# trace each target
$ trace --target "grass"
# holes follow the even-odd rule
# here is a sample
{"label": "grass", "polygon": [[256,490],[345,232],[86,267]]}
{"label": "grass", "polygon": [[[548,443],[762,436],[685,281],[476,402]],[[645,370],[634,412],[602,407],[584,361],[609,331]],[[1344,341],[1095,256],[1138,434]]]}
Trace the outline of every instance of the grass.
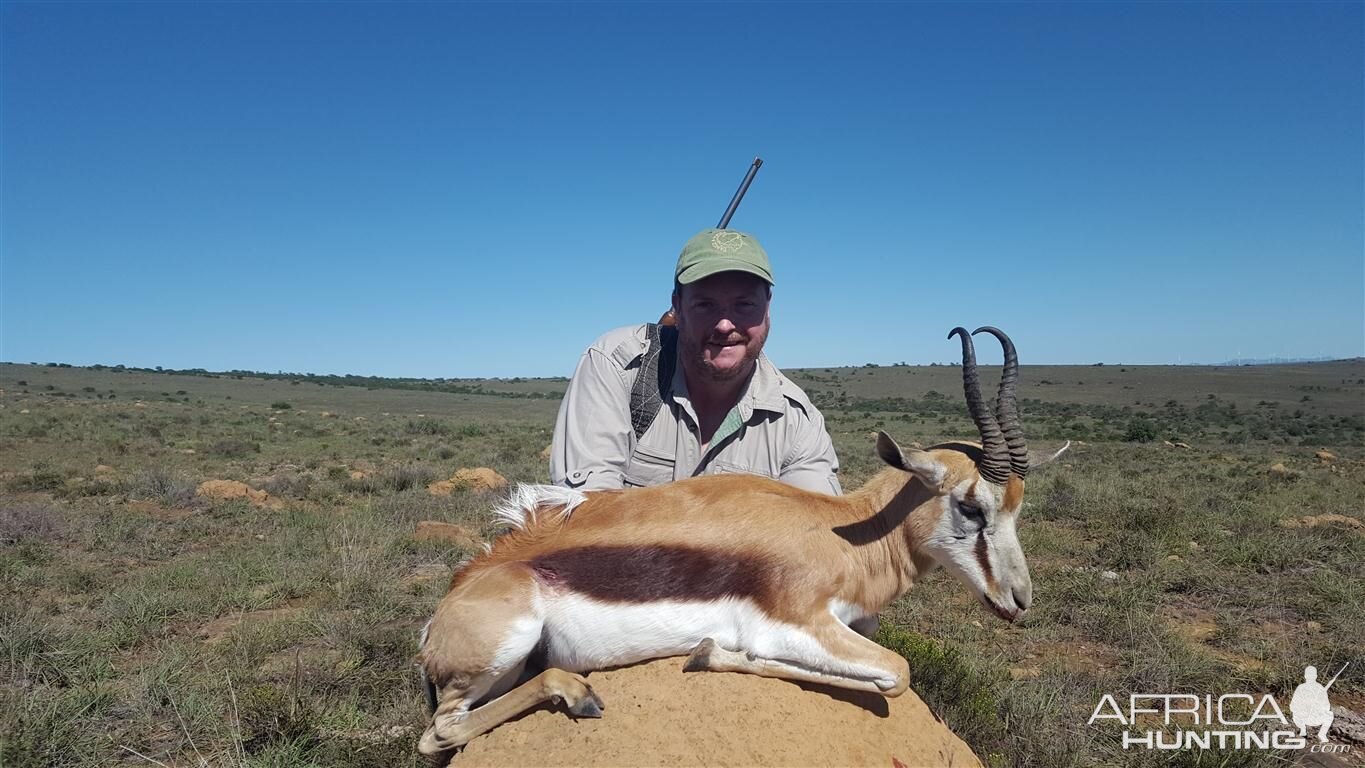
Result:
{"label": "grass", "polygon": [[[411,664],[417,633],[466,550],[412,538],[417,520],[444,520],[492,536],[491,496],[458,487],[450,497],[431,496],[425,486],[463,467],[488,466],[514,481],[546,481],[543,458],[563,382],[533,380],[351,386],[346,382],[0,365],[0,729],[0,765],[104,765],[114,762],[258,766],[421,765],[414,744],[425,713]],[[884,614],[881,641],[909,658],[915,690],[991,766],[1156,765],[1156,757],[1121,749],[1113,729],[1085,724],[1101,694],[1164,690],[1291,693],[1304,664],[1335,669],[1365,646],[1365,536],[1344,526],[1285,527],[1284,521],[1332,512],[1359,520],[1365,461],[1359,426],[1365,366],[1358,361],[1313,366],[1211,369],[1025,368],[1025,425],[1040,449],[1067,438],[1085,441],[1029,483],[1021,534],[1035,581],[1035,607],[1015,626],[998,622],[946,574],[932,574]],[[850,489],[879,468],[868,434],[877,428],[922,444],[971,434],[952,366],[793,371],[823,406]],[[240,480],[271,495],[267,505],[200,499],[194,489],[207,479]],[[1280,754],[1208,753],[1181,755],[1188,765],[1260,765],[1282,761]],[[1365,674],[1354,664],[1332,691],[1365,693]],[[1151,422],[1155,440],[1124,440],[1135,418]],[[1338,459],[1315,458],[1323,442]]]}

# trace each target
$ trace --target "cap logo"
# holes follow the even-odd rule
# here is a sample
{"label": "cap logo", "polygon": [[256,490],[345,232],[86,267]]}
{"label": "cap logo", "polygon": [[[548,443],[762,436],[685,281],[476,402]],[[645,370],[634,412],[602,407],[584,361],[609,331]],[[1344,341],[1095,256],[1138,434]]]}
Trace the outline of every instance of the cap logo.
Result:
{"label": "cap logo", "polygon": [[717,251],[724,253],[731,253],[736,252],[742,249],[744,244],[742,235],[736,232],[723,230],[715,233],[711,239],[711,246]]}

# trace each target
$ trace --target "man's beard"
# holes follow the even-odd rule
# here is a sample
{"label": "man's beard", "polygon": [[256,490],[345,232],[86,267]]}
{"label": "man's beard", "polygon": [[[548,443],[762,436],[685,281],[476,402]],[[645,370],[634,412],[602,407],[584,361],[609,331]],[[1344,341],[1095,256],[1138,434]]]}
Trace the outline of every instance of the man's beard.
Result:
{"label": "man's beard", "polygon": [[753,364],[758,358],[761,351],[761,346],[752,345],[752,338],[744,337],[738,341],[744,347],[744,358],[741,364],[726,368],[717,368],[714,362],[706,358],[707,347],[709,342],[725,343],[733,338],[719,339],[709,337],[695,342],[685,342],[683,352],[686,359],[691,359],[696,364],[693,370],[709,380],[719,382],[728,382],[748,375],[754,368]]}

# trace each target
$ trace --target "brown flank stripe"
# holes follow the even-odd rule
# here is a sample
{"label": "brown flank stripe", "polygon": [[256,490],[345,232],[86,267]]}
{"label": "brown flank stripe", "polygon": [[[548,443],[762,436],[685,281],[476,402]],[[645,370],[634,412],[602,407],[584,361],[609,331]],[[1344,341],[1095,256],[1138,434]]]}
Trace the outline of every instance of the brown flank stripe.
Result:
{"label": "brown flank stripe", "polygon": [[752,599],[765,606],[772,595],[773,574],[769,565],[761,558],[679,546],[647,545],[643,546],[589,546],[546,552],[529,561],[537,577],[548,586],[562,586],[603,601],[633,603],[663,600],[714,600],[728,597]]}

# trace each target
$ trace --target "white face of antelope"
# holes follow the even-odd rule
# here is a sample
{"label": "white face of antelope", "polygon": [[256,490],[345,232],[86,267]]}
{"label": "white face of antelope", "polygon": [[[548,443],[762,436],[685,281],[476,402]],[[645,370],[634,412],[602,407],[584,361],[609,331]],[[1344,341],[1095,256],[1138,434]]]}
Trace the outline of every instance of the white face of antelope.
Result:
{"label": "white face of antelope", "polygon": [[968,586],[981,601],[1000,618],[1013,622],[1029,608],[1032,598],[1031,577],[1017,533],[1017,523],[1022,501],[1023,481],[1012,476],[1005,487],[981,479],[973,473],[971,477],[958,483],[931,503],[939,507],[937,520],[922,550]]}
{"label": "white face of antelope", "polygon": [[1005,620],[1013,622],[1030,607],[1032,596],[1031,579],[1015,526],[1022,506],[1024,480],[1011,473],[1003,486],[983,478],[972,455],[981,453],[978,446],[963,443],[947,444],[929,449],[902,450],[888,434],[880,433],[877,448],[885,463],[916,475],[935,495],[921,504],[911,515],[912,547],[965,583],[989,609]]}

